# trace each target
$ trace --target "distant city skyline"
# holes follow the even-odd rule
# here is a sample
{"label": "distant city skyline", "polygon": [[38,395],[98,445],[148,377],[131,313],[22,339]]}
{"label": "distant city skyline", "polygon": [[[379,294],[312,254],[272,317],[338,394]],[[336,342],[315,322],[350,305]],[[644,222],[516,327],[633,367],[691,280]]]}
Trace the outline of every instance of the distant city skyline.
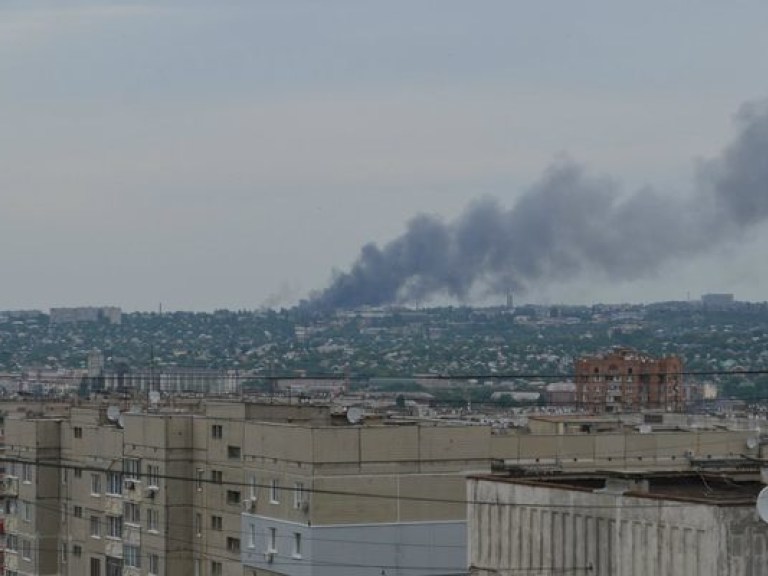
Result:
{"label": "distant city skyline", "polygon": [[[5,82],[0,98],[0,257],[2,310],[111,305],[130,311],[242,309],[293,305],[332,284],[333,271],[348,272],[367,242],[383,247],[403,234],[413,217],[423,214],[452,223],[473,203],[493,196],[506,212],[537,187],[550,166],[571,162],[595,180],[610,182],[619,198],[640,198],[649,190],[674,206],[693,195],[709,162],[738,136],[740,124],[734,117],[744,104],[766,102],[768,80],[754,65],[768,49],[762,23],[768,19],[768,5],[754,0],[730,4],[692,1],[620,6],[605,0],[553,5],[492,1],[479,7],[462,2],[362,4],[354,2],[284,3],[77,0],[73,2],[5,2],[0,9],[0,68]],[[681,300],[707,293],[734,293],[739,300],[768,301],[768,270],[762,264],[768,243],[768,226],[751,222],[729,240],[686,253],[636,277],[616,280],[598,271],[540,281],[515,294],[515,303],[572,304]],[[471,304],[505,303],[507,289],[491,293],[479,285],[466,292]],[[434,292],[415,304],[456,302]],[[757,181],[763,207],[768,200],[768,182]],[[710,236],[721,234],[714,220]]]}

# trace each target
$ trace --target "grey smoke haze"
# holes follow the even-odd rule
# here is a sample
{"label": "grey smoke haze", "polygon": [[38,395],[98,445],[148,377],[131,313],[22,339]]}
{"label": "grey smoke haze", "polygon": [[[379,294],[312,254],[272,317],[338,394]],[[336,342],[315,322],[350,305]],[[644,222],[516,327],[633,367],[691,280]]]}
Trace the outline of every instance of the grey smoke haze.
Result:
{"label": "grey smoke haze", "polygon": [[410,221],[404,234],[381,247],[368,243],[348,272],[337,274],[328,288],[311,300],[317,306],[343,308],[419,301],[441,294],[464,300],[474,288],[501,294],[511,289],[520,294],[546,282],[556,282],[586,274],[602,274],[612,280],[631,280],[649,276],[669,261],[699,254],[723,242],[736,241],[748,229],[768,219],[768,101],[744,105],[736,115],[737,135],[717,158],[701,163],[695,176],[693,191],[685,198],[645,188],[626,196],[613,179],[591,176],[582,166],[570,161],[557,162],[509,209],[496,198],[484,198],[474,201],[457,220],[448,223],[430,215],[418,215]]}

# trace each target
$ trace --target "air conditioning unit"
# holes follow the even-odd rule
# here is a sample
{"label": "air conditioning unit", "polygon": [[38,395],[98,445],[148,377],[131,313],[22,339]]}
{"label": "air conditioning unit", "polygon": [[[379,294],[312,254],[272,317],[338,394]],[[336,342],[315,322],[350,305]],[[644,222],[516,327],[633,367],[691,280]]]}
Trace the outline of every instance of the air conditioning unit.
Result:
{"label": "air conditioning unit", "polygon": [[145,490],[146,496],[150,498],[154,498],[159,489],[157,486],[148,486]]}
{"label": "air conditioning unit", "polygon": [[124,490],[131,491],[135,490],[137,486],[137,480],[130,478],[126,478],[123,480],[123,484]]}
{"label": "air conditioning unit", "polygon": [[257,503],[255,499],[247,499],[243,500],[243,507],[245,512],[254,513],[255,513],[256,509],[256,503]]}

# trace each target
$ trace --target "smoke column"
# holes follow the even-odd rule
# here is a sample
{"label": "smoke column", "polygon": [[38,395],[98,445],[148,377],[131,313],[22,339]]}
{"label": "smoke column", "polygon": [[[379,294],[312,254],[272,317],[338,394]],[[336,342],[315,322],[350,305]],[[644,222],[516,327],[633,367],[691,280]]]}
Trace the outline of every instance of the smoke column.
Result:
{"label": "smoke column", "polygon": [[309,304],[330,309],[418,301],[440,293],[464,300],[472,288],[480,286],[492,293],[504,294],[510,288],[520,293],[542,282],[560,281],[582,274],[599,272],[614,280],[630,280],[646,276],[670,260],[698,254],[719,243],[738,239],[745,230],[768,219],[768,102],[743,105],[735,117],[738,128],[734,141],[716,158],[699,165],[692,194],[684,198],[672,198],[647,187],[622,198],[617,185],[610,179],[591,176],[579,165],[569,162],[556,163],[508,210],[493,197],[472,202],[459,218],[447,223],[435,217],[420,214],[410,221],[404,234],[381,247],[367,243],[349,271],[336,275],[328,289],[311,297]]}

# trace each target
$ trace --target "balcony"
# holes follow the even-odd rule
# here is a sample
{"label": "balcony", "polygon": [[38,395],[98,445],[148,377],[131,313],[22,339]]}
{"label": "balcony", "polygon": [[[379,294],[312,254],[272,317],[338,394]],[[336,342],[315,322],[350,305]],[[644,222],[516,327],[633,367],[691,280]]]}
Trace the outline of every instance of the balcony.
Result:
{"label": "balcony", "polygon": [[128,545],[139,546],[141,545],[141,530],[140,526],[131,524],[124,524],[123,529],[123,543]]}
{"label": "balcony", "polygon": [[136,479],[126,478],[123,482],[123,497],[127,500],[133,502],[141,502],[143,498],[142,482]]}
{"label": "balcony", "polygon": [[18,570],[18,553],[14,552],[6,552],[5,557],[5,572]]}
{"label": "balcony", "polygon": [[107,538],[105,544],[105,552],[106,556],[117,558],[122,558],[123,554],[123,544],[121,540],[115,540]]}
{"label": "balcony", "polygon": [[0,497],[17,497],[19,488],[19,482],[17,477],[7,476],[0,479]]}
{"label": "balcony", "polygon": [[123,498],[120,496],[111,495],[107,494],[104,499],[104,510],[106,514],[120,516],[123,512]]}
{"label": "balcony", "polygon": [[18,517],[15,515],[10,515],[5,517],[5,524],[4,526],[6,533],[14,533],[18,531],[18,527],[19,521]]}
{"label": "balcony", "polygon": [[142,574],[141,569],[133,567],[123,567],[122,574],[122,576],[142,576]]}

